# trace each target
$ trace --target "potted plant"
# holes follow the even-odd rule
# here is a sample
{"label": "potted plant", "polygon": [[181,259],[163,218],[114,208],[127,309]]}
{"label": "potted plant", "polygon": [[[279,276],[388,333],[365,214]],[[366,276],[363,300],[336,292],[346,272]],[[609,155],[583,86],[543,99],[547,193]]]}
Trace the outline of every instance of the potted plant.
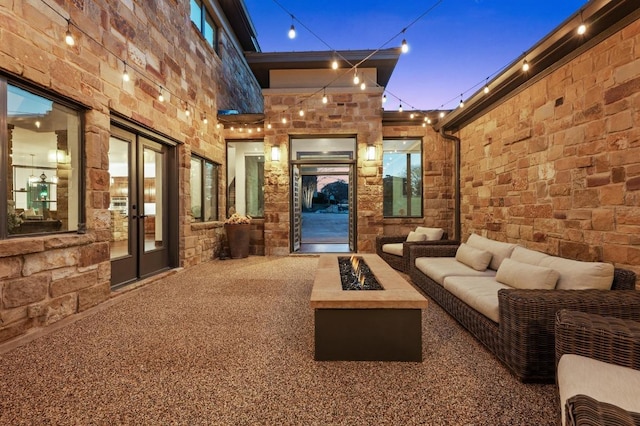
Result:
{"label": "potted plant", "polygon": [[248,257],[249,251],[251,219],[250,215],[242,215],[234,212],[225,222],[225,229],[229,246],[230,256],[233,259]]}

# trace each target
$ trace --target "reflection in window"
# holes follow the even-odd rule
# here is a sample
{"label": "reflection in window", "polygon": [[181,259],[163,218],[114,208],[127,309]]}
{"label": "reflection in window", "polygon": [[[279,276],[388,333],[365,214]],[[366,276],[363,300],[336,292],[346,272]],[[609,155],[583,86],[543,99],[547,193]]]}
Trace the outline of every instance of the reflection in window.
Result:
{"label": "reflection in window", "polygon": [[227,214],[230,215],[235,212],[249,215],[253,217],[264,217],[264,143],[260,142],[232,142],[227,144]]}
{"label": "reflection in window", "polygon": [[422,167],[421,140],[417,139],[413,140],[383,140],[383,209],[385,217],[422,217]]}
{"label": "reflection in window", "polygon": [[191,211],[194,221],[211,221],[218,220],[218,165],[202,158],[194,156],[191,159],[190,181],[191,195]]}
{"label": "reflection in window", "polygon": [[7,138],[6,145],[10,154],[7,163],[0,166],[8,185],[7,220],[1,235],[18,235],[76,230],[79,222],[79,150],[80,144],[79,113],[56,102],[11,85],[7,85]]}

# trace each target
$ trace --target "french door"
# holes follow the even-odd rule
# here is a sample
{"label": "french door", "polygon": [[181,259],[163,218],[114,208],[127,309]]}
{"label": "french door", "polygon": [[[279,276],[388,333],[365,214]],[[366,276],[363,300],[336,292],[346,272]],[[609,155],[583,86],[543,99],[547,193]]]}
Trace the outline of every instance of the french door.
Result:
{"label": "french door", "polygon": [[169,169],[174,148],[157,142],[137,133],[112,126],[109,151],[111,236],[111,278],[112,288],[153,274],[170,267],[172,255],[170,248],[172,244],[171,219],[174,215],[170,210],[170,195]]}

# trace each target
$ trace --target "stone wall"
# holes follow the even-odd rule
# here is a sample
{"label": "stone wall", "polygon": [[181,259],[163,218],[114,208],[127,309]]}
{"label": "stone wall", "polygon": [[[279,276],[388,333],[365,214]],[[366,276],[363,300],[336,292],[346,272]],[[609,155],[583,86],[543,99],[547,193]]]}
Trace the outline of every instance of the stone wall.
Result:
{"label": "stone wall", "polygon": [[[273,145],[277,144],[281,150],[281,162],[267,161],[265,165],[265,255],[287,255],[290,251],[290,199],[289,140],[290,136],[356,136],[357,148],[357,214],[358,218],[357,235],[357,247],[359,252],[375,252],[375,236],[382,233],[382,163],[381,158],[371,161],[365,160],[366,144],[374,144],[380,157],[382,150],[382,115],[381,92],[376,89],[364,91],[349,89],[341,89],[339,94],[327,91],[328,103],[323,105],[321,95],[310,96],[308,92],[265,90],[264,95],[265,99],[266,123],[272,123],[272,128],[264,130],[265,152],[270,153]],[[305,112],[304,118],[298,115],[299,109],[295,105],[303,105]],[[282,118],[288,119],[286,124],[281,123]]]}
{"label": "stone wall", "polygon": [[423,218],[388,218],[384,219],[384,235],[406,235],[418,226],[436,227],[445,229],[449,237],[453,239],[454,229],[454,213],[455,209],[454,190],[454,172],[453,167],[454,157],[454,147],[453,143],[439,136],[431,126],[423,127],[419,124],[413,126],[383,126],[383,138],[421,138],[423,142],[422,153],[423,175]]}
{"label": "stone wall", "polygon": [[462,155],[462,219],[463,240],[471,233],[475,232],[503,241],[515,242],[547,253],[580,260],[601,260],[640,272],[640,22],[636,21],[524,90],[464,128],[460,132]]}
{"label": "stone wall", "polygon": [[[84,210],[87,233],[18,238],[0,241],[0,342],[35,327],[48,324],[107,300],[110,296],[109,240],[111,232],[108,157],[111,116],[115,113],[180,142],[177,148],[179,189],[179,266],[190,266],[211,259],[220,243],[220,234],[215,230],[193,228],[190,214],[189,169],[192,152],[221,164],[225,163],[224,131],[216,126],[217,108],[239,109],[243,112],[262,111],[261,90],[225,28],[221,35],[219,55],[206,43],[189,19],[189,0],[156,0],[152,2],[125,0],[58,0],[48,2],[58,13],[40,1],[0,2],[0,70],[11,78],[62,97],[88,109],[84,115],[84,179],[85,183]],[[69,47],[64,42],[67,25],[69,18],[76,45]],[[125,59],[132,81],[123,83],[122,74]],[[160,85],[163,89],[164,102],[157,101]],[[226,205],[222,191],[220,206]],[[184,114],[187,105],[192,115]]]}

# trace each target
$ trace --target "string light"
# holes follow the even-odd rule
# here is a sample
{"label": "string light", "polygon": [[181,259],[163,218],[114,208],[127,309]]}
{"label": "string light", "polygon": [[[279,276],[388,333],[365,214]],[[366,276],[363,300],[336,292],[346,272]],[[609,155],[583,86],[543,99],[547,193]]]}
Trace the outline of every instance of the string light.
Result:
{"label": "string light", "polygon": [[582,14],[582,10],[580,10],[580,17],[581,23],[578,27],[577,29],[577,33],[578,35],[582,35],[585,34],[586,30],[586,26],[583,20]]}
{"label": "string light", "polygon": [[[406,53],[409,51],[409,47],[407,42],[405,38],[404,37],[401,43],[401,49],[402,53]],[[406,28],[402,30],[402,34],[404,35]]]}
{"label": "string light", "polygon": [[323,93],[322,102],[323,104],[327,104],[328,102],[328,98],[326,94],[326,93],[327,92]]}
{"label": "string light", "polygon": [[67,45],[72,46],[75,44],[75,41],[72,34],[70,30],[70,21],[68,18],[67,23],[67,29],[65,37],[65,41]]}
{"label": "string light", "polygon": [[267,129],[271,129],[272,127],[271,123],[268,123],[267,125]]}
{"label": "string light", "polygon": [[530,69],[530,66],[527,60],[525,58],[523,62],[522,69],[525,73],[526,72]]}
{"label": "string light", "polygon": [[204,113],[202,119],[202,120],[204,124],[208,124],[208,120],[207,115],[208,114]]}
{"label": "string light", "polygon": [[287,120],[284,116],[282,119],[282,124],[286,124],[287,122]]}
{"label": "string light", "polygon": [[299,112],[299,116],[302,117],[305,115],[304,109],[303,111],[302,108]]}
{"label": "string light", "polygon": [[362,82],[360,85],[360,89],[363,90],[367,89],[366,88],[366,86],[365,82]]}
{"label": "string light", "polygon": [[128,82],[130,81],[130,77],[128,72],[127,70],[127,66],[126,62],[122,62],[124,63],[124,71],[122,75],[122,78],[124,82]]}
{"label": "string light", "polygon": [[160,102],[164,102],[164,98],[162,88],[162,86],[160,86],[159,89],[158,101]]}
{"label": "string light", "polygon": [[400,102],[398,110],[400,113],[403,112],[403,107],[401,102]]}
{"label": "string light", "polygon": [[360,82],[360,80],[357,72],[357,68],[355,69],[354,70],[354,76],[353,81],[354,85],[358,85]]}
{"label": "string light", "polygon": [[333,70],[337,70],[339,67],[338,61],[335,58],[332,62],[332,66],[331,64]]}
{"label": "string light", "polygon": [[190,115],[190,111],[189,106],[186,102],[185,105],[185,114],[188,118]]}
{"label": "string light", "polygon": [[462,98],[463,94],[461,94],[460,97],[459,108],[463,108],[464,106],[464,102]]}
{"label": "string light", "polygon": [[415,118],[415,114],[413,113],[410,114],[410,119],[414,119]]}
{"label": "string light", "polygon": [[386,94],[383,94],[382,101],[383,104],[387,102],[387,98]]}
{"label": "string light", "polygon": [[296,32],[295,27],[293,22],[294,20],[295,19],[293,15],[291,15],[292,21],[292,23],[288,33],[288,37],[293,40],[296,36]]}

